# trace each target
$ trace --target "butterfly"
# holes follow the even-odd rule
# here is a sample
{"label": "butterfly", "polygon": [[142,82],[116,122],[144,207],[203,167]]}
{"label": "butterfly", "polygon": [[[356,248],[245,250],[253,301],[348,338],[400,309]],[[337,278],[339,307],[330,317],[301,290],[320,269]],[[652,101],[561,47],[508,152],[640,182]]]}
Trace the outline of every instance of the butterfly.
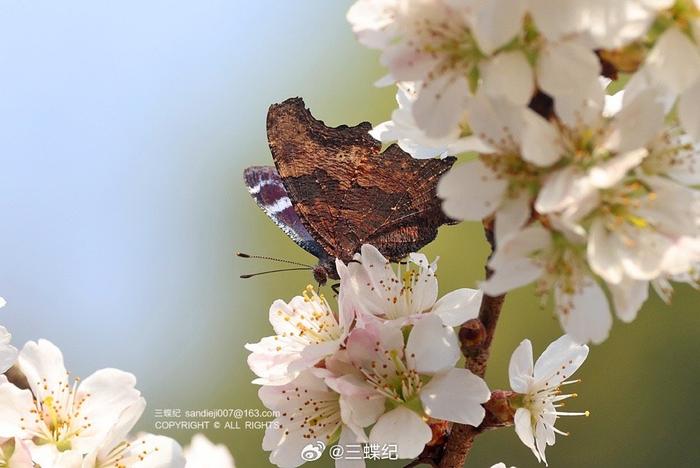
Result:
{"label": "butterfly", "polygon": [[442,213],[441,203],[436,194],[436,186],[441,176],[452,167],[456,158],[416,160],[393,143],[381,153],[381,144],[368,133],[372,126],[367,121],[353,127],[343,125],[333,128],[314,118],[301,98],[290,98],[281,103],[272,105],[267,113],[267,136],[275,166],[256,166],[245,169],[244,180],[248,190],[259,206],[290,238],[305,250],[318,258],[318,265],[313,268],[314,279],[323,286],[329,278],[339,279],[335,266],[335,258],[348,263],[364,243],[373,244],[389,261],[398,261],[432,241],[441,225],[456,222]]}

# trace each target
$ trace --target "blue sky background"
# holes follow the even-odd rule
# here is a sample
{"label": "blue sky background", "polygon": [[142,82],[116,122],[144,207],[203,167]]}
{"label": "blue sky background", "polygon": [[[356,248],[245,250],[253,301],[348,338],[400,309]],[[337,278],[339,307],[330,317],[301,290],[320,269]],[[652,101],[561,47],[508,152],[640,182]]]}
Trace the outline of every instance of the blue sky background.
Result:
{"label": "blue sky background", "polygon": [[[235,330],[222,331],[215,321],[228,319],[239,293],[234,252],[245,247],[251,210],[240,180],[242,167],[268,161],[264,122],[267,105],[293,94],[306,94],[310,103],[338,91],[340,104],[348,99],[343,90],[354,81],[342,71],[333,83],[314,80],[326,57],[334,52],[324,40],[341,27],[346,48],[353,42],[342,15],[344,8],[323,1],[307,2],[156,1],[140,2],[51,2],[3,1],[0,5],[0,89],[4,90],[0,105],[0,213],[4,214],[0,236],[0,285],[9,305],[2,316],[20,342],[40,334],[61,344],[74,368],[84,374],[96,366],[117,365],[143,374],[155,360],[164,372],[175,371],[177,359],[187,356],[200,358],[209,333],[229,333],[213,340],[230,339]],[[348,73],[365,51],[354,47]]]}

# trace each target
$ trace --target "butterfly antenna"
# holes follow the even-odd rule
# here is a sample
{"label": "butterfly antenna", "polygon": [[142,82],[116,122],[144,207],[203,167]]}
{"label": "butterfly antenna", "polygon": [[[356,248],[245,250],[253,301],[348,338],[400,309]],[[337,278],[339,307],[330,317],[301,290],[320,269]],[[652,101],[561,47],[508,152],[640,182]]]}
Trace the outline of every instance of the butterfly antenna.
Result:
{"label": "butterfly antenna", "polygon": [[240,278],[245,279],[253,278],[253,277],[272,273],[292,271],[307,271],[311,269],[312,268],[308,268],[304,267],[305,268],[296,268],[280,269],[264,271],[255,273],[249,274],[240,275]]}
{"label": "butterfly antenna", "polygon": [[284,259],[277,258],[273,257],[256,255],[252,255],[241,252],[236,252],[236,255],[241,258],[252,259],[258,259],[274,261],[289,264],[306,267],[312,269],[313,267],[309,265]]}

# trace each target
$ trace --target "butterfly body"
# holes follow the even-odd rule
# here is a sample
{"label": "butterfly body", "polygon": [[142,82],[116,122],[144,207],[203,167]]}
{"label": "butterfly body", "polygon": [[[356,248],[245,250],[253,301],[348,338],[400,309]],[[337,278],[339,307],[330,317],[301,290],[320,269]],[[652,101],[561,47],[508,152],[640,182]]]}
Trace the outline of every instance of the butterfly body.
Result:
{"label": "butterfly body", "polygon": [[374,244],[391,262],[401,260],[409,253],[418,250],[436,237],[438,226],[454,222],[443,214],[435,191],[439,177],[453,165],[455,158],[416,160],[393,144],[381,153],[381,143],[369,136],[371,125],[365,122],[353,127],[343,126],[332,128],[313,118],[300,98],[293,98],[270,107],[267,120],[268,140],[276,167],[260,166],[245,169],[244,178],[251,194],[263,211],[299,245],[319,259],[318,266],[314,268],[314,276],[321,285],[329,278],[338,279],[334,261],[338,258],[348,263],[364,243]]}

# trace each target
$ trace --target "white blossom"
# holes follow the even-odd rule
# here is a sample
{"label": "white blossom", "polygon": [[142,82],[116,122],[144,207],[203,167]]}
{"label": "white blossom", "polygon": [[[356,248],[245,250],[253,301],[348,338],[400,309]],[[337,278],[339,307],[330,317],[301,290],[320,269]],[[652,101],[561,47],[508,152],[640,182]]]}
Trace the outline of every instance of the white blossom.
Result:
{"label": "white blossom", "polygon": [[649,145],[649,154],[642,162],[642,169],[644,174],[665,176],[683,185],[692,186],[700,185],[700,143],[694,143],[691,137],[677,126],[671,126],[664,129]]}
{"label": "white blossom", "polygon": [[422,81],[420,94],[412,105],[413,115],[420,128],[431,138],[443,138],[453,133],[464,116],[464,101],[469,94],[466,69],[474,66],[473,59],[479,56],[478,47],[467,29],[460,7],[452,7],[451,2],[442,0],[394,1],[374,2],[370,0],[360,0],[349,9],[348,18],[359,40],[368,46],[382,49],[381,61],[390,70],[390,77],[385,82]]}
{"label": "white blossom", "polygon": [[341,279],[340,300],[345,308],[354,307],[359,320],[367,320],[367,315],[385,320],[395,320],[402,324],[417,320],[429,314],[437,315],[446,326],[454,327],[478,316],[482,295],[480,290],[464,288],[450,292],[438,300],[437,259],[430,264],[424,254],[410,253],[405,270],[399,263],[397,271],[393,269],[389,261],[372,245],[366,243],[348,266],[337,260],[336,265]]}
{"label": "white blossom", "polygon": [[[696,104],[700,95],[700,24],[698,20],[700,13],[700,2],[694,0],[680,2],[665,14],[659,14],[660,26],[665,29],[658,37],[654,37],[654,45],[643,64],[627,86],[632,95],[650,85],[658,87],[668,94],[671,103],[678,98],[678,118],[685,129],[696,141],[700,141],[700,111]],[[658,2],[652,1],[647,3],[656,3],[657,10],[671,7],[676,2],[660,0]],[[668,105],[667,112],[672,107]]]}
{"label": "white blossom", "polygon": [[84,456],[79,452],[70,449],[60,454],[54,468],[121,468],[125,467],[142,468],[184,468],[185,462],[181,447],[176,441],[168,437],[146,433],[140,433],[135,436],[128,436],[144,412],[146,405],[145,401],[142,397],[139,402],[127,407],[119,416],[116,422],[92,451]]}
{"label": "white blossom", "polygon": [[[602,68],[594,50],[604,45],[617,47],[644,33],[655,12],[637,2],[625,2],[638,8],[612,8],[603,1],[587,2],[569,0],[553,9],[548,2],[516,0],[469,1],[465,0],[401,0],[376,3],[370,0],[360,0],[351,7],[347,17],[361,43],[382,50],[382,61],[391,74],[381,83],[412,82],[416,95],[402,105],[390,123],[384,124],[374,132],[383,141],[396,139],[404,149],[417,157],[453,152],[461,137],[470,137],[469,127],[477,125],[482,115],[467,108],[468,99],[476,91],[523,106],[529,103],[537,87],[555,98],[560,107],[586,93],[597,81]],[[634,30],[620,28],[620,22],[634,19],[641,24]],[[534,21],[534,29],[525,18],[529,10]]]}
{"label": "white blossom", "polygon": [[602,195],[599,208],[593,213],[587,249],[589,263],[593,271],[612,284],[618,284],[626,277],[634,280],[649,281],[664,275],[672,275],[686,272],[700,260],[696,249],[700,224],[700,193],[663,177],[647,176],[630,182],[607,192]]}
{"label": "white blossom", "polygon": [[[362,428],[344,423],[343,414],[347,399],[363,400],[362,403],[354,403],[355,407],[362,408],[365,419],[362,424],[368,425],[374,422],[383,409],[364,397],[369,396],[361,393],[344,398],[325,384],[323,378],[311,370],[303,371],[294,381],[284,385],[272,386],[262,386],[257,394],[266,407],[279,413],[266,430],[262,445],[264,450],[270,451],[270,462],[282,468],[295,467],[307,462],[303,457],[303,448],[310,443],[322,442],[325,448],[334,442],[349,443],[366,442],[366,437]],[[335,465],[342,468],[344,460],[337,460]]]}
{"label": "white blossom", "polygon": [[[630,97],[626,94],[605,100],[599,84],[596,93],[557,111],[558,119],[546,120],[530,110],[493,97],[478,94],[468,105],[483,117],[474,128],[476,135],[493,149],[477,159],[452,169],[440,182],[437,194],[444,199],[443,209],[452,218],[475,220],[494,215],[497,251],[489,263],[495,274],[482,286],[487,294],[497,295],[536,280],[542,295],[553,291],[559,318],[565,330],[579,341],[599,343],[607,337],[611,322],[606,298],[597,278],[601,278],[608,285],[618,317],[631,322],[647,297],[649,282],[685,274],[699,263],[700,227],[699,191],[689,185],[696,181],[695,167],[698,156],[697,148],[677,126],[664,127],[664,98],[655,87]],[[533,218],[542,220],[541,225],[531,225]]]}
{"label": "white blossom", "polygon": [[476,138],[472,136],[462,137],[460,128],[455,128],[452,133],[442,138],[432,138],[426,135],[424,131],[419,128],[413,116],[413,104],[417,97],[416,87],[418,83],[402,82],[398,83],[396,97],[398,108],[392,112],[392,119],[375,126],[370,133],[373,137],[385,143],[396,141],[399,147],[416,158],[424,158],[443,157],[470,151],[483,151],[486,147]]}
{"label": "white blossom", "polygon": [[[377,444],[396,444],[399,458],[415,458],[432,438],[432,433],[426,417],[478,426],[484,418],[485,411],[481,404],[489,400],[490,392],[485,382],[467,369],[454,368],[460,356],[459,344],[453,329],[445,326],[437,316],[432,315],[419,320],[412,328],[405,344],[402,330],[393,322],[374,322],[352,331],[347,340],[347,359],[358,372],[347,380],[336,381],[333,385],[343,394],[351,395],[355,392],[340,385],[348,381],[355,382],[353,387],[367,389],[387,405],[386,413],[382,403],[380,415],[369,433],[369,442]],[[361,413],[368,400],[364,398],[350,401],[350,414]],[[359,385],[358,380],[365,381]]]}
{"label": "white blossom", "polygon": [[23,440],[29,449],[35,462],[43,466],[54,466],[61,457],[82,456],[98,450],[107,436],[118,426],[124,414],[144,404],[139,392],[134,387],[136,381],[133,375],[114,369],[102,369],[80,382],[70,383],[60,350],[45,339],[38,342],[28,342],[19,354],[18,363],[19,370],[26,376],[31,390],[22,390],[7,382],[0,384],[0,437],[15,437]]}
{"label": "white blossom", "polygon": [[498,247],[488,264],[494,273],[481,286],[486,294],[495,296],[536,281],[538,294],[553,297],[557,316],[563,329],[581,343],[591,342],[600,343],[608,337],[612,322],[609,305],[603,290],[586,265],[585,254],[579,245],[570,241],[563,235],[549,230],[538,224],[532,224],[507,237]]}
{"label": "white blossom", "polygon": [[616,49],[624,46],[635,40],[640,39],[648,30],[659,11],[671,6],[675,0],[564,0],[556,3],[556,7],[546,0],[529,0],[529,9],[540,32],[552,42],[576,34],[593,49]]}
{"label": "white blossom", "polygon": [[252,352],[248,358],[249,367],[259,376],[253,383],[268,385],[283,385],[292,381],[304,370],[313,366],[318,362],[338,349],[348,330],[352,317],[341,308],[340,316],[337,317],[324,297],[316,293],[310,285],[301,296],[296,296],[288,303],[277,299],[270,308],[269,319],[277,335],[263,338],[259,343],[246,344],[246,349]]}
{"label": "white blossom", "polygon": [[577,395],[562,393],[561,387],[578,381],[567,381],[586,359],[589,350],[587,346],[578,344],[569,337],[565,335],[549,345],[534,365],[532,347],[530,340],[524,340],[513,353],[509,367],[509,377],[512,390],[520,395],[519,406],[514,417],[515,429],[522,442],[533,451],[538,460],[546,463],[545,448],[554,444],[556,434],[567,435],[555,427],[556,420],[561,416],[588,415],[588,412],[574,413],[560,411],[562,401]]}

